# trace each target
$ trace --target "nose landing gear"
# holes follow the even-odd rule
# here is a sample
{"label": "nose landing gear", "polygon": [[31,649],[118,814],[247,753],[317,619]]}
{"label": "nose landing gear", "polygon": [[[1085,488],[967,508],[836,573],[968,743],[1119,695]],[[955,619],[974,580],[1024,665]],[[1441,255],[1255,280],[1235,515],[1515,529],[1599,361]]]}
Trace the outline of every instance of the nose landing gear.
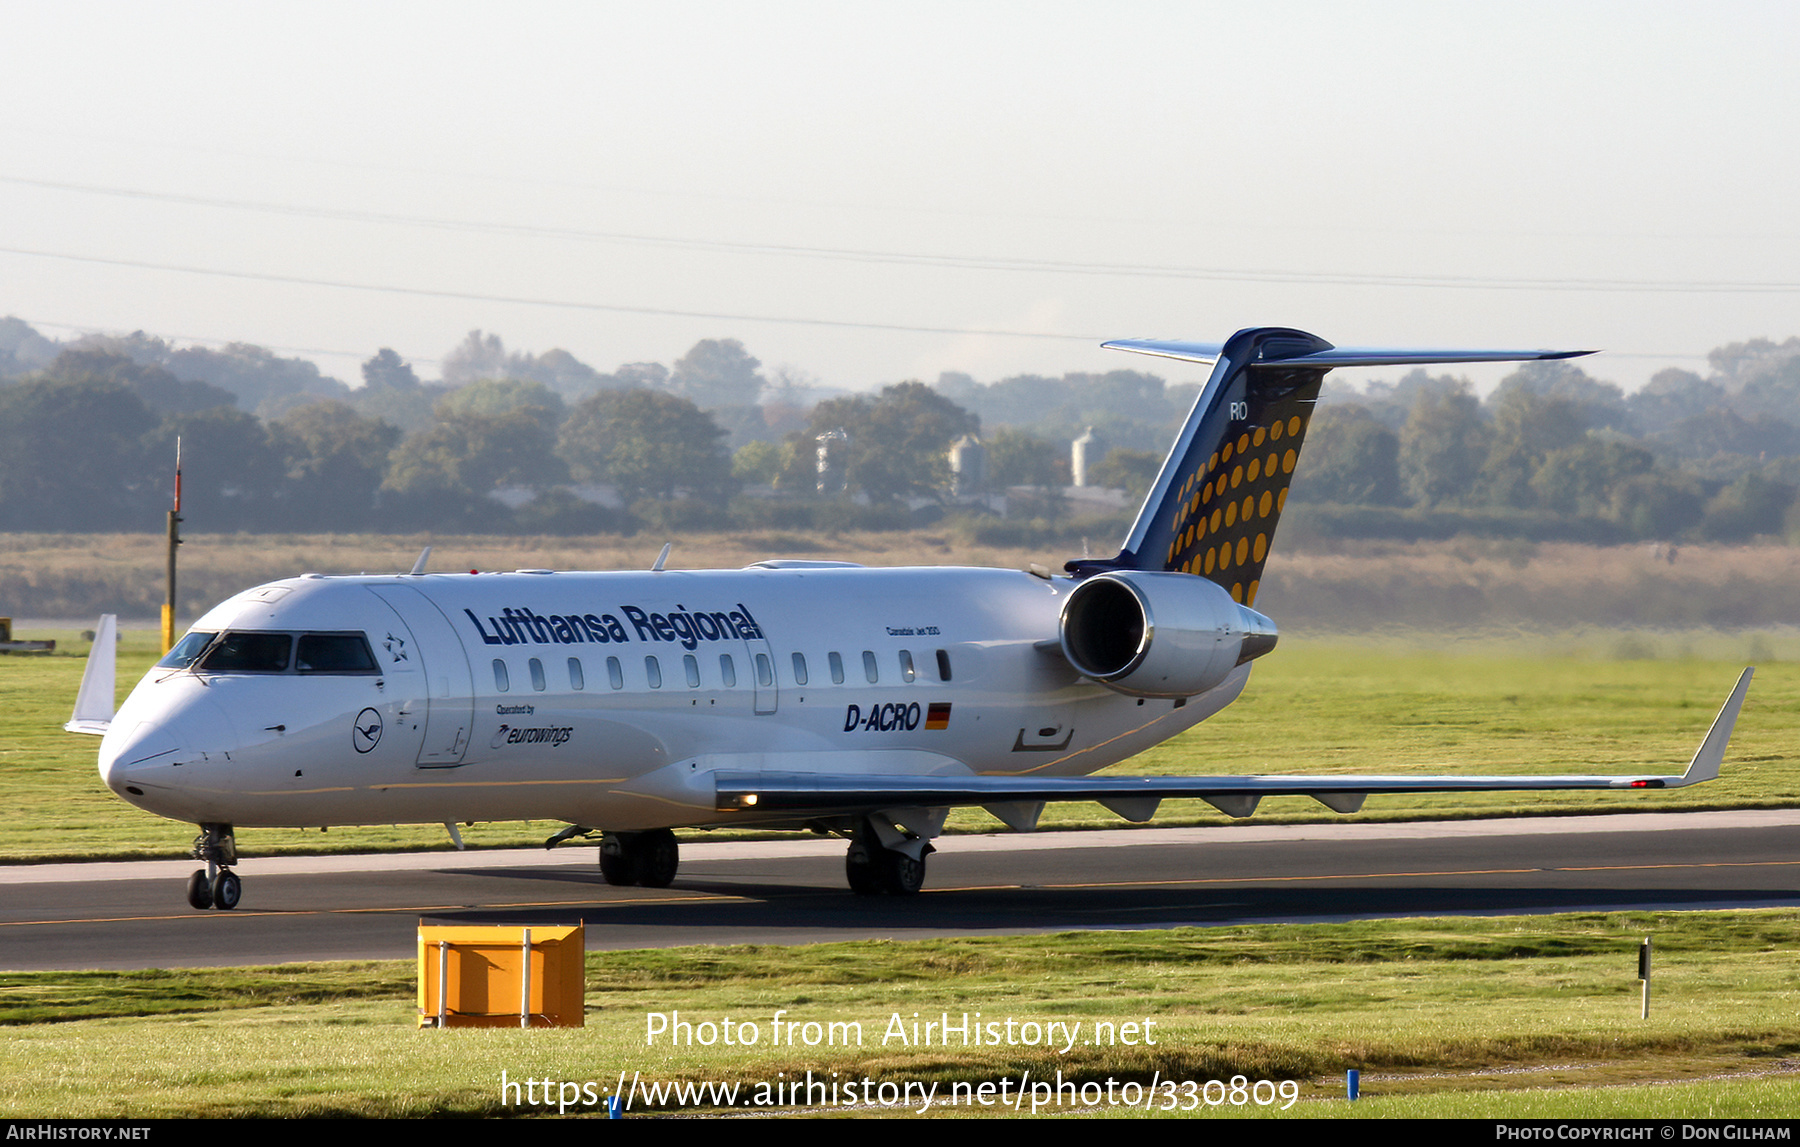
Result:
{"label": "nose landing gear", "polygon": [[212,908],[227,910],[237,907],[241,897],[241,879],[229,868],[237,862],[233,827],[228,824],[201,824],[201,834],[195,838],[192,853],[195,859],[205,861],[206,867],[190,874],[187,887],[187,901],[197,911]]}

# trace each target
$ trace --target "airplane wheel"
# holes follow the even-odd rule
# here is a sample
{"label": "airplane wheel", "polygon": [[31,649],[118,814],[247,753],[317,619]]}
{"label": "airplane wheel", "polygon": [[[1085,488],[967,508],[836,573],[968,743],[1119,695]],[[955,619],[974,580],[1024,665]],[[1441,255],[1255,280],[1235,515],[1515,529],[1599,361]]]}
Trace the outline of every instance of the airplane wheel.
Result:
{"label": "airplane wheel", "polygon": [[223,910],[230,910],[237,906],[241,897],[241,880],[236,874],[228,870],[221,870],[213,879],[210,891],[214,906]]}
{"label": "airplane wheel", "polygon": [[638,862],[638,882],[645,887],[664,888],[673,883],[679,864],[679,851],[678,842],[670,830],[660,829],[638,835],[632,843]]}
{"label": "airplane wheel", "polygon": [[211,908],[213,904],[212,892],[204,869],[198,869],[193,872],[189,879],[187,887],[187,899],[190,906],[198,910],[206,910]]}
{"label": "airplane wheel", "polygon": [[911,896],[921,891],[925,876],[925,861],[923,857],[916,860],[897,850],[881,849],[875,865],[881,890],[895,896]]}
{"label": "airplane wheel", "polygon": [[871,896],[880,894],[883,889],[876,865],[869,856],[867,848],[860,844],[853,844],[846,855],[846,877],[852,892],[860,896]]}
{"label": "airplane wheel", "polygon": [[603,836],[599,852],[599,863],[603,880],[611,886],[631,886],[639,883],[639,858],[637,850],[631,847],[626,838],[608,833]]}

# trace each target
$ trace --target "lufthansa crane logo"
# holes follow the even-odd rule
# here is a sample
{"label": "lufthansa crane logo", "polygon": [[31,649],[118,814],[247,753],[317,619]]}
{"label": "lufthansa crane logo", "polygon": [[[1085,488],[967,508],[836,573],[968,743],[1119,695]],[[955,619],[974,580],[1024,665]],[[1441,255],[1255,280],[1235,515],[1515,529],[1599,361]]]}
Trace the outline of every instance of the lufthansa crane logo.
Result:
{"label": "lufthansa crane logo", "polygon": [[380,714],[375,708],[364,708],[353,721],[353,746],[357,752],[366,754],[374,749],[380,741],[383,730],[383,722]]}

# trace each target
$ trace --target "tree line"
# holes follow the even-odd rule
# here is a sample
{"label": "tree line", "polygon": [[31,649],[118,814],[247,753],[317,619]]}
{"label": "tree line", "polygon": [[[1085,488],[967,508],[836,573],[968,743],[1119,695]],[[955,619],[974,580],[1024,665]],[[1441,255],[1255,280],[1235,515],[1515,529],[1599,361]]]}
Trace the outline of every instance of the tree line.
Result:
{"label": "tree line", "polygon": [[1308,457],[1292,488],[1296,500],[1450,515],[1465,528],[1482,521],[1489,532],[1584,537],[1597,541],[1705,539],[1736,540],[1793,533],[1800,522],[1790,519],[1800,478],[1800,426],[1789,420],[1800,407],[1800,338],[1780,343],[1758,339],[1713,350],[1710,377],[1679,369],[1663,370],[1631,396],[1567,361],[1529,363],[1507,376],[1484,401],[1462,380],[1415,370],[1395,383],[1377,383],[1359,391],[1329,384],[1308,440]]}
{"label": "tree line", "polygon": [[[1011,499],[1015,514],[1048,518],[1069,511],[1055,493],[1070,481],[1069,441],[1090,427],[1106,445],[1090,479],[1142,496],[1199,387],[1136,371],[1016,377],[986,384],[955,372],[862,394],[831,392],[797,371],[767,372],[736,339],[704,339],[673,363],[628,363],[602,373],[564,351],[512,352],[497,335],[474,331],[442,359],[439,379],[427,381],[390,348],[365,361],[357,388],[259,347],[179,348],[146,334],[55,341],[12,318],[0,320],[0,530],[75,531],[149,529],[168,505],[175,438],[184,444],[185,514],[194,530],[592,533],[654,527],[902,527],[947,513],[980,513],[953,495],[950,444],[979,437],[989,491],[1031,486],[1051,496]],[[1569,363],[1527,363],[1484,400],[1463,380],[1421,372],[1361,388],[1329,380],[1292,494],[1343,533],[1406,534],[1434,521],[1456,530],[1611,540],[1786,536],[1800,475],[1800,339],[1739,343],[1713,351],[1708,375],[1668,369],[1631,396]],[[831,473],[821,492],[818,439],[830,435]]]}

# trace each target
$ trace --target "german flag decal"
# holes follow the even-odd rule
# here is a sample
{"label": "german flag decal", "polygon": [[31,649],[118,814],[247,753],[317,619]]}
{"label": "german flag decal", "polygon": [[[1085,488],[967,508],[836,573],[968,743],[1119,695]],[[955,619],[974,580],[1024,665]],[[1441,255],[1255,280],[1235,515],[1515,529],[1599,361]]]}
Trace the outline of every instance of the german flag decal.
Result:
{"label": "german flag decal", "polygon": [[926,730],[945,730],[948,726],[951,709],[951,702],[934,702],[929,704],[925,725]]}

